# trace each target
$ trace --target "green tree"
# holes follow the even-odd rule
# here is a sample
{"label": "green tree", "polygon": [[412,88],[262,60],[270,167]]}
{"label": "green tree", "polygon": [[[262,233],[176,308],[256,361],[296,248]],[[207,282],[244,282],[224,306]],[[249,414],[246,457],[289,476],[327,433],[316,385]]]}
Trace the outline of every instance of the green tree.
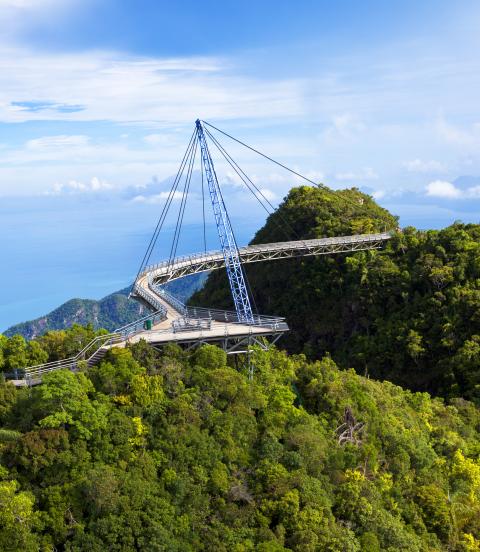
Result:
{"label": "green tree", "polygon": [[6,368],[10,370],[22,369],[28,366],[27,344],[24,338],[19,335],[15,335],[9,339],[3,349],[6,362],[5,363]]}
{"label": "green tree", "polygon": [[4,369],[3,368],[5,364],[5,357],[4,350],[8,342],[8,340],[4,335],[0,334],[0,371]]}
{"label": "green tree", "polygon": [[20,490],[17,481],[0,481],[0,549],[7,551],[37,551],[39,542],[35,535],[32,533],[32,529],[36,522],[36,515],[34,511],[34,499],[31,494]]}
{"label": "green tree", "polygon": [[28,366],[32,366],[45,363],[48,359],[48,354],[37,341],[29,341],[27,345],[27,352],[26,350],[27,358]]}
{"label": "green tree", "polygon": [[59,370],[48,374],[43,377],[42,385],[34,389],[34,399],[38,414],[40,426],[46,428],[72,428],[74,436],[87,440],[91,438],[94,432],[105,429],[107,425],[107,408],[105,404],[89,397],[94,394],[94,388],[91,382],[83,373],[75,374],[67,370]]}

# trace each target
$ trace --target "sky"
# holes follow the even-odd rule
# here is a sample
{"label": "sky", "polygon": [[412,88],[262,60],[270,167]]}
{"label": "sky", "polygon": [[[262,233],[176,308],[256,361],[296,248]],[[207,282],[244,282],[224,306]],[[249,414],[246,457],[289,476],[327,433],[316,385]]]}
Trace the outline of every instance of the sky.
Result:
{"label": "sky", "polygon": [[[43,315],[71,297],[97,298],[129,284],[134,277],[198,116],[311,178],[335,188],[358,186],[399,217],[401,224],[436,229],[459,220],[478,223],[480,202],[480,3],[473,1],[370,1],[228,1],[0,0],[0,224],[3,269],[0,274],[0,331],[17,322]],[[247,243],[266,215],[221,159],[214,158],[239,243]],[[223,137],[221,142],[275,206],[299,180]],[[200,182],[195,175],[178,252],[185,253],[203,249]],[[151,261],[167,256],[174,213]],[[207,220],[208,248],[219,247],[211,221]]]}

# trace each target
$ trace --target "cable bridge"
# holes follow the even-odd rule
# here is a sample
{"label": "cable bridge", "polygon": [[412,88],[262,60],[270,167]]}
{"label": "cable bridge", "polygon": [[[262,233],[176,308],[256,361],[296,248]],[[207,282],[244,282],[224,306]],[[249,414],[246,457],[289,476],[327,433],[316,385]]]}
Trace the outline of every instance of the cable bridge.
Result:
{"label": "cable bridge", "polygon": [[[390,232],[370,234],[281,242],[246,246],[239,248],[239,256],[243,265],[249,263],[283,259],[306,256],[313,256],[361,251],[381,248],[384,243],[393,236]],[[177,257],[173,262],[166,261],[146,267],[138,276],[131,295],[147,303],[150,307],[156,309],[158,300],[163,296],[158,291],[158,286],[188,275],[209,271],[225,267],[225,261],[222,250]]]}
{"label": "cable bridge", "polygon": [[[43,375],[53,370],[64,369],[75,370],[98,363],[111,347],[122,347],[143,340],[155,347],[160,347],[168,343],[175,342],[187,348],[191,348],[206,343],[214,343],[222,347],[229,354],[246,353],[249,345],[257,344],[265,349],[266,343],[259,338],[268,338],[270,345],[289,329],[284,318],[254,315],[252,323],[246,324],[239,319],[236,312],[186,306],[163,288],[163,284],[191,274],[219,269],[225,266],[222,251],[214,251],[175,258],[174,263],[166,261],[148,267],[141,272],[133,287],[132,295],[151,310],[150,314],[109,334],[97,337],[72,358],[27,368],[17,378],[12,377],[13,384],[20,386],[40,384]],[[242,264],[292,258],[354,252],[381,248],[392,237],[392,233],[379,233],[254,245],[239,248]]]}
{"label": "cable bridge", "polygon": [[[247,263],[262,262],[299,257],[327,255],[379,249],[393,236],[391,232],[279,242],[238,247],[207,141],[207,136],[249,190],[270,215],[275,209],[263,193],[231,157],[208,128],[214,129],[283,168],[330,193],[330,189],[314,182],[207,123],[197,120],[191,138],[132,287],[130,296],[141,302],[151,311],[148,315],[109,334],[98,336],[76,355],[68,359],[26,368],[8,376],[18,386],[41,384],[43,375],[53,370],[68,369],[75,371],[98,363],[110,348],[126,346],[142,340],[159,349],[167,343],[176,343],[187,349],[214,342],[229,354],[248,353],[250,346],[257,345],[266,349],[290,329],[283,317],[259,315],[252,310],[246,272],[243,267]],[[235,312],[205,308],[187,307],[165,289],[164,284],[188,275],[226,268]],[[176,256],[198,147],[200,151],[200,168],[202,191],[205,252],[186,256]],[[181,199],[169,259],[156,264],[148,264],[173,201],[180,193]],[[204,179],[212,208],[221,250],[206,252]],[[355,203],[355,210],[362,210],[362,204]],[[285,220],[284,229],[290,227]],[[183,192],[179,191],[183,181]]]}
{"label": "cable bridge", "polygon": [[[257,344],[264,348],[268,346],[260,337],[269,338],[270,344],[275,343],[282,334],[289,330],[284,318],[252,314],[248,321],[236,312],[191,307],[187,307],[168,292],[163,285],[176,279],[193,274],[225,268],[225,260],[222,250],[181,257],[146,267],[138,276],[130,295],[158,313],[163,313],[163,318],[148,332],[144,332],[141,337],[156,346],[169,342],[175,342],[189,348],[205,343],[215,343],[223,348],[229,354],[246,353],[249,345]],[[254,245],[239,248],[238,253],[242,264],[291,258],[353,252],[364,250],[378,249],[393,236],[389,233],[380,233]]]}

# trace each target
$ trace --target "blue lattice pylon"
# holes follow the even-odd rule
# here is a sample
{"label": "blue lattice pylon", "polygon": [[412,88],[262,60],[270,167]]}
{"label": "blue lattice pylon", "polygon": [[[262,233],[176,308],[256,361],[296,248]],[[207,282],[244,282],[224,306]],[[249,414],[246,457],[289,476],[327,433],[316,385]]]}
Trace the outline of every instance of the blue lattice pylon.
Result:
{"label": "blue lattice pylon", "polygon": [[221,191],[202,125],[200,120],[196,120],[197,137],[201,147],[201,151],[205,173],[207,181],[220,243],[224,258],[229,282],[235,307],[239,321],[247,323],[253,323],[253,315],[245,278],[238,249]]}

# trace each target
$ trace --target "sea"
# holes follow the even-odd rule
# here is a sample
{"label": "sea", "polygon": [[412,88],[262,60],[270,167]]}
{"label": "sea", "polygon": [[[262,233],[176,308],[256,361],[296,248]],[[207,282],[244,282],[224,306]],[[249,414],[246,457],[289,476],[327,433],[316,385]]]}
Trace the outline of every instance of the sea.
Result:
{"label": "sea", "polygon": [[[36,318],[49,312],[71,298],[99,299],[132,283],[145,253],[162,208],[161,204],[136,204],[118,197],[110,199],[103,195],[96,198],[72,197],[1,198],[0,203],[1,268],[0,273],[0,333],[14,324]],[[205,250],[203,217],[197,208],[195,213],[186,214],[178,242],[177,256]],[[265,220],[265,213],[254,208],[235,214],[231,219],[239,245],[246,245]],[[177,217],[174,212],[167,220],[150,258],[150,264],[169,257]],[[206,250],[220,249],[215,223],[205,220]]]}

